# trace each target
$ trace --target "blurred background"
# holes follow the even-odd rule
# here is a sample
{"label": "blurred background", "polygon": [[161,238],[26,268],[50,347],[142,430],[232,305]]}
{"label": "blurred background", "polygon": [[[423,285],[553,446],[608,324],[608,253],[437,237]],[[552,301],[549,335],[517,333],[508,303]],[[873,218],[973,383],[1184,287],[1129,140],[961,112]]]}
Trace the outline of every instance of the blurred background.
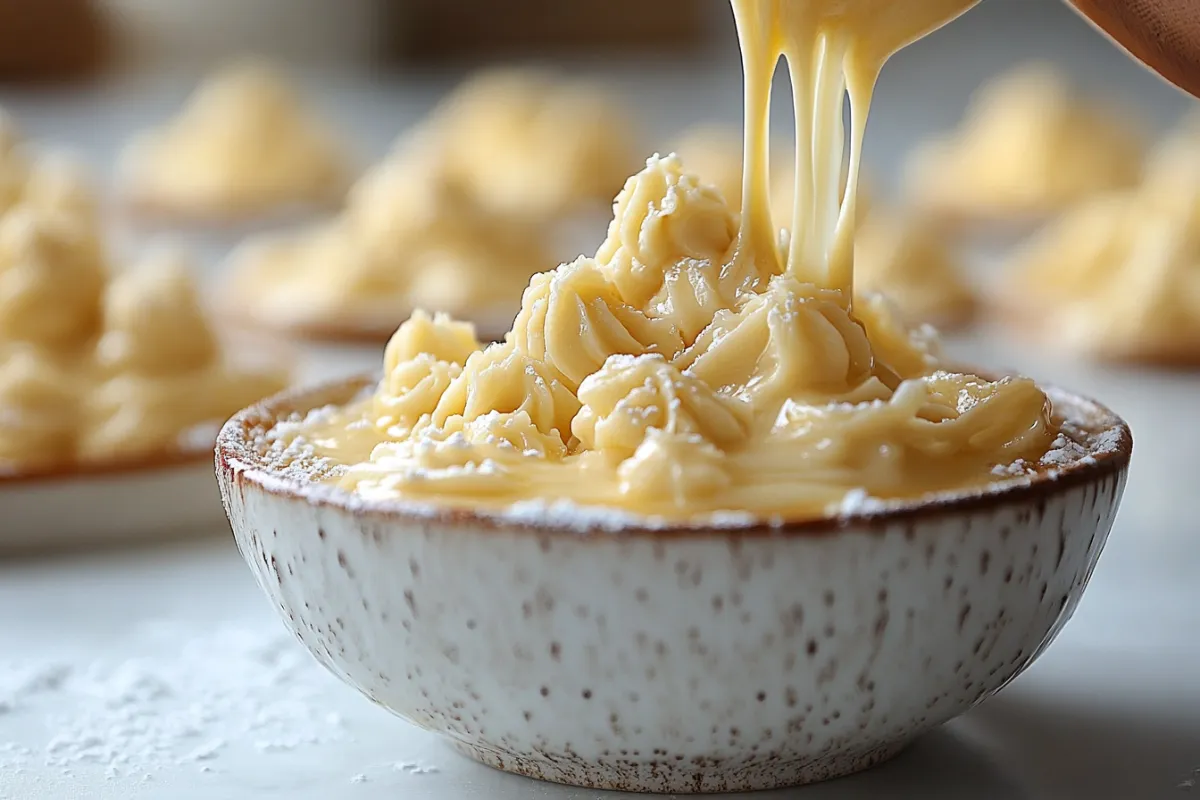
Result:
{"label": "blurred background", "polygon": [[[127,133],[173,114],[199,77],[229,58],[256,53],[291,65],[300,82],[344,129],[369,163],[473,66],[500,61],[554,63],[571,72],[598,74],[612,81],[643,118],[640,122],[650,137],[671,135],[699,119],[740,119],[740,74],[731,14],[724,0],[576,0],[570,4],[544,0],[225,0],[0,0],[0,101],[14,113],[31,136],[74,146],[104,169]],[[955,123],[973,89],[1008,66],[1035,56],[1059,63],[1080,88],[1113,94],[1154,129],[1174,119],[1186,104],[1186,99],[1131,63],[1057,0],[986,0],[962,20],[898,56],[886,70],[873,114],[867,165],[886,187],[902,154],[922,136]]]}

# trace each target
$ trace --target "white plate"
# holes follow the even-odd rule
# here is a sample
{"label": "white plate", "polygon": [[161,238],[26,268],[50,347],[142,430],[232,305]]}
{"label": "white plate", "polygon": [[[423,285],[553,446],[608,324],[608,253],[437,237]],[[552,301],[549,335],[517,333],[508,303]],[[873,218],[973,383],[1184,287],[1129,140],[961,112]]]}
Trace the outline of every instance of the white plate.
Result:
{"label": "white plate", "polygon": [[209,449],[198,449],[166,460],[160,459],[141,465],[116,465],[69,472],[59,471],[38,475],[0,477],[0,551],[29,550],[169,538],[227,527],[214,472],[213,457]]}

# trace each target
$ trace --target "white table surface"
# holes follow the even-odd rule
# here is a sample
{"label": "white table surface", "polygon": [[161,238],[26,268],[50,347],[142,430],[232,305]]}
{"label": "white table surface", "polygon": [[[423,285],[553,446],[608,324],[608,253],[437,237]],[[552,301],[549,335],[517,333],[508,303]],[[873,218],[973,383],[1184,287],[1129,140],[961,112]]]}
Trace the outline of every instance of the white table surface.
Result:
{"label": "white table surface", "polygon": [[[122,800],[392,798],[443,800],[530,798],[578,800],[612,795],[542,784],[502,774],[463,760],[437,740],[378,709],[326,674],[289,639],[242,563],[226,529],[207,537],[171,545],[0,561],[0,798],[118,798]],[[1059,640],[1028,673],[990,702],[921,740],[902,757],[865,775],[773,796],[812,798],[919,798],[1152,800],[1200,795],[1200,483],[1199,376],[1099,368],[1004,341],[987,331],[950,343],[957,355],[1013,368],[1098,396],[1127,417],[1136,432],[1134,468],[1121,514],[1086,598]],[[1012,16],[1025,0],[987,4],[934,41],[902,57],[884,80],[870,138],[869,167],[888,186],[900,155],[923,133],[955,119],[970,88],[1003,63],[1030,54],[1057,56],[1092,86],[1110,85],[1155,128],[1184,108],[1184,100],[1114,56],[1085,28],[1049,11],[1037,26],[1017,29]],[[185,86],[168,80],[142,80],[49,95],[28,93],[0,95],[32,134],[75,147],[90,163],[104,168],[127,131],[170,110]],[[642,112],[652,139],[710,114],[738,119],[739,74],[728,52],[708,63],[607,70]],[[312,82],[319,102],[345,122],[365,158],[373,158],[449,84],[448,76],[419,76],[388,82],[321,76]],[[309,364],[312,375],[351,372],[376,364],[377,352],[327,349]],[[208,265],[230,242],[210,236],[195,239]]]}

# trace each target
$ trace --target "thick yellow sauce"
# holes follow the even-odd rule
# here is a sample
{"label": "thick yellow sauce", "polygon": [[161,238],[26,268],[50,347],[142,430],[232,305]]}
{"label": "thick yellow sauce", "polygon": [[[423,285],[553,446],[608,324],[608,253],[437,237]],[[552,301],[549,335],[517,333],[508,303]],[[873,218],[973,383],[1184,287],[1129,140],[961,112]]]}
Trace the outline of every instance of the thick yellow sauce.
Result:
{"label": "thick yellow sauce", "polygon": [[[900,324],[880,297],[853,297],[853,266],[857,178],[868,105],[881,65],[898,49],[967,10],[975,0],[829,0],[825,2],[733,0],[745,73],[745,140],[740,214],[717,191],[688,173],[678,157],[652,158],[618,195],[607,239],[595,254],[534,277],[506,341],[481,348],[469,326],[421,313],[401,326],[388,348],[385,377],[371,400],[317,416],[298,428],[311,452],[332,464],[327,478],[365,497],[418,499],[474,508],[500,508],[525,500],[563,500],[679,520],[724,510],[791,519],[823,515],[852,497],[903,498],[991,483],[995,468],[1042,458],[1056,435],[1046,395],[1025,378],[996,382],[940,371],[935,341]],[[787,57],[795,93],[797,149],[790,235],[781,236],[771,221],[767,109],[772,75],[780,55]],[[852,104],[848,178],[843,192],[845,95]]]}

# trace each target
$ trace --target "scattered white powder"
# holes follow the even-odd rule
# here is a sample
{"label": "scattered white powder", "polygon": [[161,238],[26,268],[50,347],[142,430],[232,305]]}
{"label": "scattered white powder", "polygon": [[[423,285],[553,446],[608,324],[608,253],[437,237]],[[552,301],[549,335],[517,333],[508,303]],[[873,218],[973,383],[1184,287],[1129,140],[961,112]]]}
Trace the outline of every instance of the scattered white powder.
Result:
{"label": "scattered white powder", "polygon": [[734,510],[716,511],[704,516],[705,523],[717,528],[729,528],[750,527],[760,522],[761,518],[751,512]]}
{"label": "scattered white powder", "polygon": [[1193,770],[1190,776],[1181,781],[1178,785],[1178,789],[1190,790],[1196,787],[1200,778],[1200,768]]}
{"label": "scattered white powder", "polygon": [[841,517],[853,516],[874,513],[887,508],[887,503],[880,499],[870,496],[864,488],[856,488],[846,493],[840,502],[832,508],[828,509],[828,513]]}
{"label": "scattered white powder", "polygon": [[[1095,459],[1091,453],[1096,451],[1098,437],[1090,438],[1086,432],[1074,430],[1068,425],[1064,425],[1063,432],[1059,433],[1048,452],[1040,459],[1040,464],[1046,467],[1052,467],[1059,468],[1074,464],[1095,464]],[[1111,447],[1115,448],[1115,437]]]}
{"label": "scattered white powder", "polygon": [[393,771],[408,774],[418,775],[425,774],[433,774],[439,771],[436,767],[417,762],[397,761],[392,766]]}
{"label": "scattered white powder", "polygon": [[1032,474],[1036,471],[1023,459],[1017,459],[1010,464],[999,464],[993,467],[991,471],[992,475],[999,478],[1013,478],[1027,476]]}
{"label": "scattered white powder", "polygon": [[207,773],[235,743],[251,745],[263,754],[342,740],[348,735],[340,717],[325,710],[318,699],[333,681],[289,635],[227,626],[200,636],[182,638],[161,628],[137,639],[139,653],[117,660],[17,664],[0,670],[5,682],[0,691],[8,712],[44,713],[50,734],[40,754],[21,744],[0,742],[0,772],[24,768],[40,757],[46,766],[61,768],[65,773],[82,764],[99,765],[108,777],[147,776],[173,765],[190,764]]}
{"label": "scattered white powder", "polygon": [[350,778],[350,784],[361,784],[367,782],[367,778],[365,774],[360,773],[355,775]]}
{"label": "scattered white powder", "polygon": [[294,412],[285,419],[275,422],[270,429],[263,432],[256,444],[267,445],[276,442],[284,442],[296,440],[302,431],[330,422],[335,419],[340,410],[337,405],[326,405],[309,411],[304,415]]}
{"label": "scattered white powder", "polygon": [[496,514],[495,518],[501,521],[532,526],[561,527],[580,532],[596,530],[619,532],[632,527],[657,529],[667,527],[671,524],[664,517],[646,516],[610,508],[581,505],[568,500],[531,499],[514,503],[503,511]]}
{"label": "scattered white powder", "polygon": [[69,676],[71,669],[69,665],[64,663],[47,663],[32,665],[28,664],[0,662],[0,715],[17,710],[30,700],[41,694],[59,689]]}

